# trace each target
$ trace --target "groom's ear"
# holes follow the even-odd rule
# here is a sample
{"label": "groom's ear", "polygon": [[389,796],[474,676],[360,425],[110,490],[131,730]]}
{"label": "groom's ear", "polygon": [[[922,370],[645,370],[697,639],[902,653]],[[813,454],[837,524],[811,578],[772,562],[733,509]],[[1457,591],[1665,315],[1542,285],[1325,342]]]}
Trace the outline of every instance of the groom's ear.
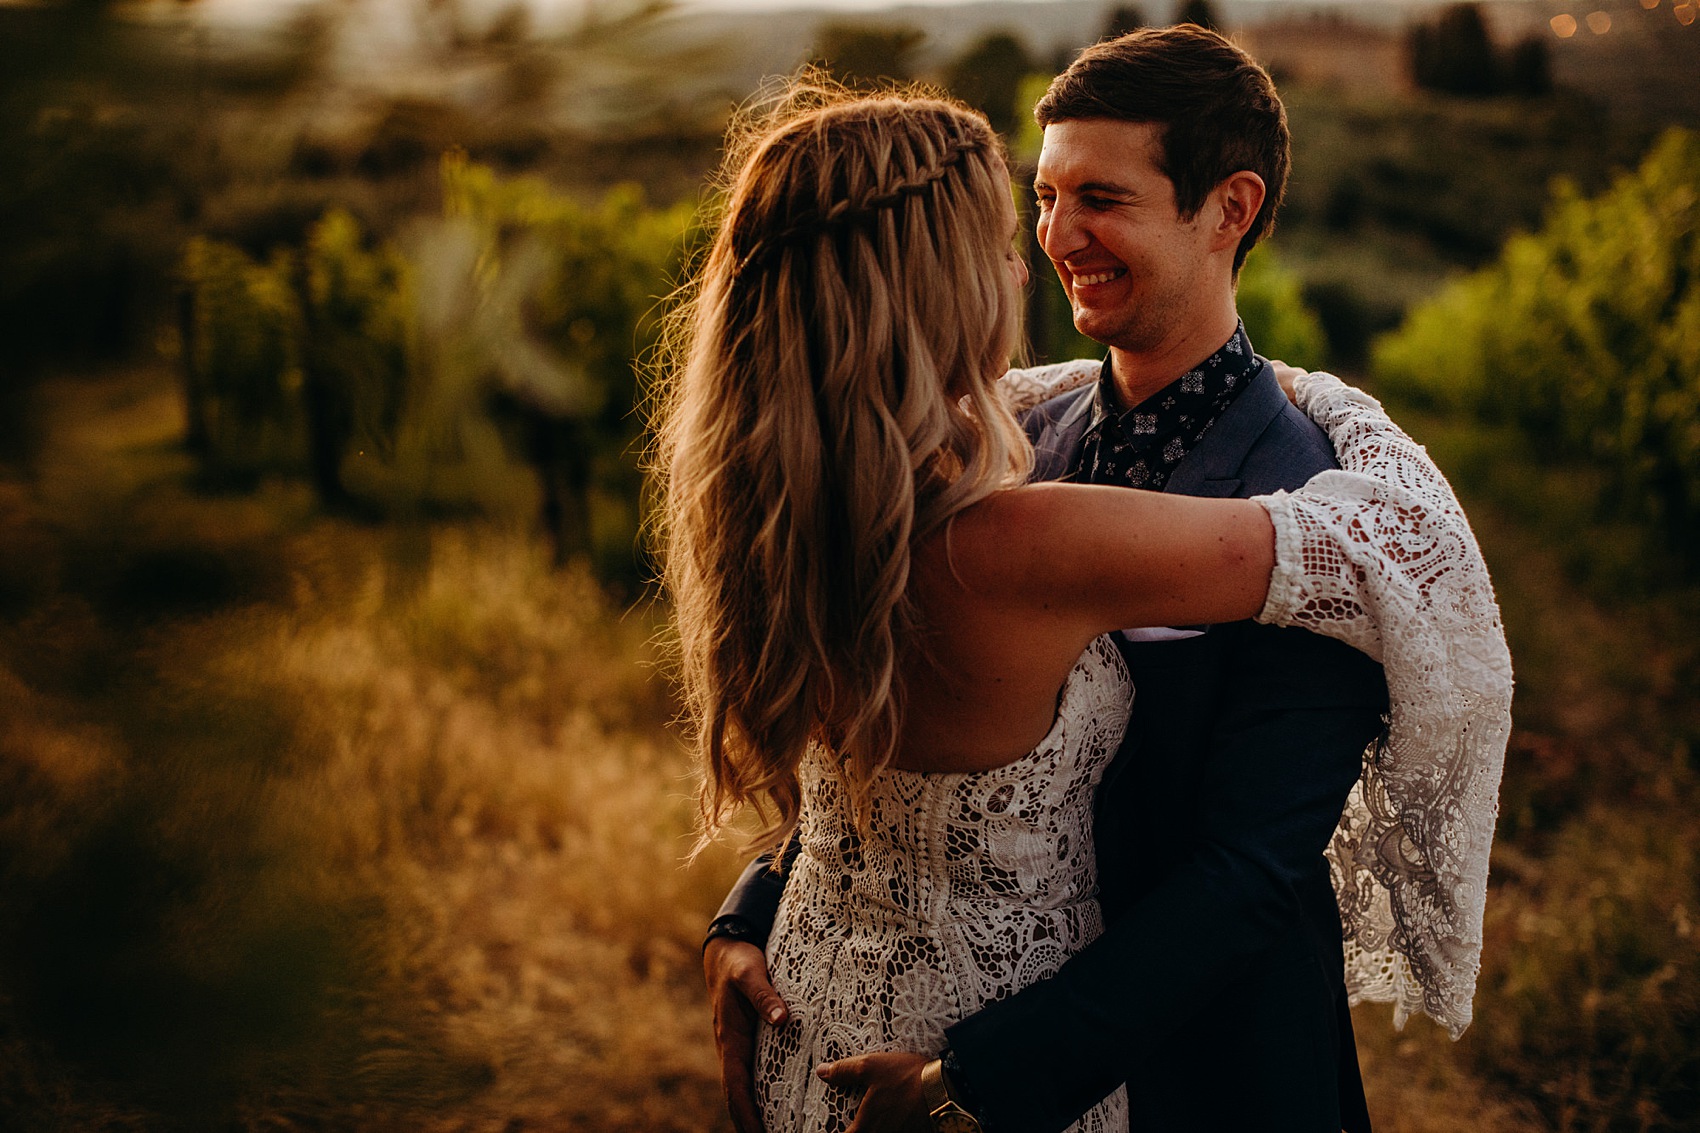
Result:
{"label": "groom's ear", "polygon": [[1211,191],[1212,217],[1214,221],[1212,246],[1213,250],[1236,249],[1258,215],[1266,196],[1266,188],[1263,179],[1254,172],[1243,170],[1228,176]]}

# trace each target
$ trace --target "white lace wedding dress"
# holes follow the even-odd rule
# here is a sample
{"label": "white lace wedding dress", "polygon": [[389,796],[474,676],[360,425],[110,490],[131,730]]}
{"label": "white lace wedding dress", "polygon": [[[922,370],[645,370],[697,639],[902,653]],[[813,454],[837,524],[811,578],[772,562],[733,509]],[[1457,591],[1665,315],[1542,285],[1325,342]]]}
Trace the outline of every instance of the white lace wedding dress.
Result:
{"label": "white lace wedding dress", "polygon": [[[813,1070],[821,1062],[881,1049],[936,1053],[944,1044],[944,1029],[990,1002],[1056,972],[1067,958],[1102,933],[1091,828],[1094,789],[1123,736],[1133,691],[1125,665],[1108,638],[1099,638],[1082,654],[1064,683],[1052,729],[1030,754],[1003,766],[979,773],[923,773],[888,768],[873,784],[865,835],[858,836],[836,762],[818,750],[811,752],[802,769],[801,842],[769,940],[770,978],[793,1014],[784,1028],[763,1028],[758,1047],[756,1086],[766,1133],[807,1130],[837,1133],[849,1127],[861,1098],[821,1082]],[[1087,1133],[1127,1130],[1126,1096],[1119,1090],[1074,1127]]]}
{"label": "white lace wedding dress", "polygon": [[[767,946],[772,980],[793,1014],[784,1028],[764,1028],[758,1041],[756,1087],[767,1133],[825,1133],[847,1129],[861,1098],[827,1086],[813,1072],[818,1063],[873,1051],[937,1052],[948,1025],[1048,975],[1102,931],[1091,830],[1093,790],[1121,739],[1134,689],[1114,645],[1100,637],[1082,655],[1064,683],[1054,726],[1033,752],[1003,767],[970,775],[884,771],[873,787],[866,832],[859,836],[833,760],[815,752],[803,763],[800,845]],[[1321,474],[1299,491],[1260,498],[1276,530],[1277,560],[1261,622],[1301,626],[1345,640],[1385,663],[1392,706],[1390,735],[1374,749],[1330,851],[1348,935],[1348,985],[1356,998],[1393,1000],[1401,1013],[1423,1009],[1458,1034],[1467,1023],[1481,946],[1481,917],[1500,769],[1509,728],[1510,667],[1487,571],[1451,490],[1424,451],[1394,426],[1375,401],[1324,374],[1300,379],[1298,403],[1329,432],[1343,470]],[[1118,1090],[1073,1128],[1089,1131],[1126,1129],[1126,1097]],[[1015,394],[1051,393],[1086,376],[1062,367],[1024,373]]]}

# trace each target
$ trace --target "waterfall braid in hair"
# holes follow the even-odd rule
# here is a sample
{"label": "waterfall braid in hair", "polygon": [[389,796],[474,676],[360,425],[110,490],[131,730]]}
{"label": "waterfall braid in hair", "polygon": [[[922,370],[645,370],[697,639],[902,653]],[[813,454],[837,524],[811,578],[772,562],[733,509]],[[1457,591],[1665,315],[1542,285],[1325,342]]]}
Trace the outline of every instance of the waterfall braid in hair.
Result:
{"label": "waterfall braid in hair", "polygon": [[771,847],[790,833],[798,810],[798,764],[812,743],[836,755],[859,810],[870,780],[896,753],[902,723],[900,661],[917,646],[908,590],[912,548],[964,507],[1025,478],[1031,457],[1023,434],[992,388],[1014,345],[1019,307],[1009,261],[1008,176],[997,136],[977,112],[918,90],[852,96],[808,76],[738,125],[730,139],[723,212],[711,248],[675,315],[663,366],[656,464],[665,481],[665,578],[674,602],[684,690],[702,765],[701,814],[705,842],[748,805],[762,817],[756,844]]}

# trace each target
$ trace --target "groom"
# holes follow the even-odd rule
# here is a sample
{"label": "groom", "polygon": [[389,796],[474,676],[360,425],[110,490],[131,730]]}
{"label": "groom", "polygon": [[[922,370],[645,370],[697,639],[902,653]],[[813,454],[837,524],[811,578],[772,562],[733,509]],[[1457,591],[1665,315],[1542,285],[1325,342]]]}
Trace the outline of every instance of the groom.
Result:
{"label": "groom", "polygon": [[[1126,740],[1100,785],[1094,830],[1107,932],[1056,974],[948,1028],[946,1050],[858,1055],[830,1065],[828,1082],[867,1093],[857,1130],[1060,1131],[1125,1080],[1133,1130],[1325,1133],[1369,1130],[1344,984],[1342,930],[1324,852],[1388,702],[1380,668],[1347,646],[1300,631],[1239,623],[1119,634],[1137,691]],[[1266,73],[1220,35],[1184,26],[1136,32],[1089,49],[1052,84],[1034,112],[1045,133],[1037,174],[1038,238],[1068,294],[1077,328],[1109,348],[1097,382],[1039,405],[1024,422],[1036,452],[1035,478],[1131,486],[1201,496],[1240,497],[1297,487],[1335,462],[1325,436],[1284,398],[1270,365],[1255,355],[1235,312],[1234,285],[1247,252],[1268,231],[1285,186],[1290,146],[1283,108]],[[761,950],[784,877],[757,864],[745,873],[711,928],[704,955],[729,1103],[741,1130],[759,1129],[749,1082],[755,1014],[782,1023],[786,1010],[768,983]]]}

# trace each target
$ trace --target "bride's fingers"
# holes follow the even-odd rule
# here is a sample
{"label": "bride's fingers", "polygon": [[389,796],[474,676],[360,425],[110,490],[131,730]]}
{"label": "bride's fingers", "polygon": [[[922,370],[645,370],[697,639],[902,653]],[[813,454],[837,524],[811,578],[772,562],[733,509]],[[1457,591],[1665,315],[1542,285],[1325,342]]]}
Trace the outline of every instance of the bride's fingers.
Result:
{"label": "bride's fingers", "polygon": [[1302,376],[1308,372],[1278,360],[1270,360],[1276,378],[1284,394],[1288,397],[1289,401],[1295,400],[1295,382],[1297,378]]}

